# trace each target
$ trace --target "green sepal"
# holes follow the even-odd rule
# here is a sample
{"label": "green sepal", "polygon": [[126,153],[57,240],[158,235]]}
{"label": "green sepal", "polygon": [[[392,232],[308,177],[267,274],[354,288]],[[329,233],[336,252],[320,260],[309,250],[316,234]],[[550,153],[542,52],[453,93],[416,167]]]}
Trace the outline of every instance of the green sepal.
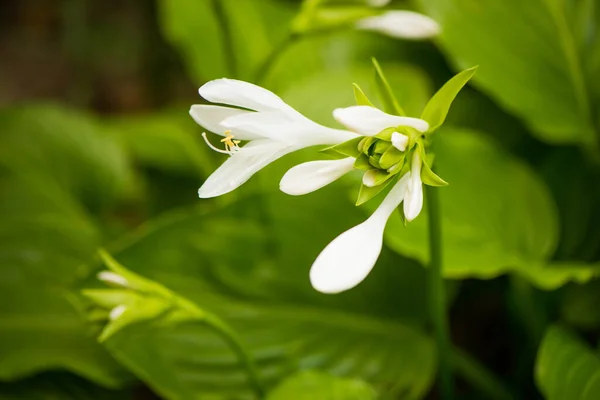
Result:
{"label": "green sepal", "polygon": [[342,143],[322,149],[320,152],[323,152],[327,154],[331,154],[331,152],[335,152],[348,157],[352,157],[356,158],[361,154],[358,148],[359,144],[363,139],[363,137],[357,137]]}
{"label": "green sepal", "polygon": [[364,92],[359,86],[358,84],[354,83],[353,82],[353,87],[355,100],[357,105],[359,105],[375,107],[368,98]]}
{"label": "green sepal", "polygon": [[365,140],[360,142],[358,148],[361,148],[361,150],[363,154],[367,154],[370,152],[370,148],[373,143],[377,140],[375,137],[370,136],[363,139],[365,139]]}
{"label": "green sepal", "polygon": [[402,161],[398,163],[387,169],[388,173],[395,175],[400,174],[403,172],[408,172],[409,167],[409,163],[407,161],[407,157],[405,156],[402,160]]}
{"label": "green sepal", "polygon": [[327,148],[319,151],[321,153],[327,156],[332,159],[336,160],[343,159],[347,158],[348,156],[333,150]]}
{"label": "green sepal", "polygon": [[373,168],[369,161],[369,157],[364,154],[362,154],[358,157],[357,157],[354,163],[354,168],[361,170],[365,170],[365,171]]}
{"label": "green sepal", "polygon": [[357,206],[361,205],[374,197],[378,194],[394,180],[392,179],[388,179],[382,184],[378,186],[372,187],[368,187],[362,184],[360,188],[357,200],[356,205]]}
{"label": "green sepal", "polygon": [[434,95],[427,104],[421,116],[421,118],[429,123],[430,127],[427,133],[431,133],[441,126],[445,120],[452,103],[460,91],[472,77],[475,73],[478,66],[476,66],[459,73],[444,84]]}
{"label": "green sepal", "polygon": [[374,167],[380,169],[381,167],[379,163],[380,155],[371,155],[373,156],[369,156],[369,162],[373,168]]}
{"label": "green sepal", "polygon": [[85,289],[81,291],[82,295],[90,300],[98,306],[107,309],[111,309],[119,305],[128,304],[131,302],[135,292],[128,289]]}
{"label": "green sepal", "polygon": [[423,160],[421,170],[421,179],[424,184],[431,186],[435,186],[439,187],[448,185],[448,183],[432,171],[431,167]]}
{"label": "green sepal", "polygon": [[296,34],[305,34],[309,32],[331,30],[346,26],[350,26],[356,23],[357,21],[366,17],[378,15],[379,11],[368,7],[360,6],[352,6],[322,7],[314,1],[305,1],[301,11],[291,23],[292,32]]}
{"label": "green sepal", "polygon": [[365,175],[369,173],[373,173],[375,175],[374,184],[371,186],[378,186],[382,184],[389,179],[395,175],[390,174],[383,170],[379,169],[372,169],[370,170],[365,172]]}
{"label": "green sepal", "polygon": [[401,221],[405,228],[406,227],[408,226],[408,221],[405,216],[404,212],[403,203],[401,203],[397,208],[400,218]]}
{"label": "green sepal", "polygon": [[384,140],[389,142],[390,141],[393,134],[393,133],[398,131],[396,127],[391,127],[383,130],[374,136],[376,138]]}
{"label": "green sepal", "polygon": [[376,85],[384,107],[384,111],[391,114],[397,114],[395,115],[405,116],[406,114],[399,104],[395,97],[391,88],[378,62],[375,58],[372,58],[372,62],[374,66],[375,70],[375,77]]}
{"label": "green sepal", "polygon": [[395,146],[391,146],[387,151],[383,153],[379,160],[379,163],[382,168],[387,170],[397,164],[403,162],[405,157],[406,157],[406,153],[399,150]]}
{"label": "green sepal", "polygon": [[373,153],[376,154],[380,154],[380,155],[386,152],[392,146],[391,142],[386,141],[382,140],[378,140],[373,147]]}

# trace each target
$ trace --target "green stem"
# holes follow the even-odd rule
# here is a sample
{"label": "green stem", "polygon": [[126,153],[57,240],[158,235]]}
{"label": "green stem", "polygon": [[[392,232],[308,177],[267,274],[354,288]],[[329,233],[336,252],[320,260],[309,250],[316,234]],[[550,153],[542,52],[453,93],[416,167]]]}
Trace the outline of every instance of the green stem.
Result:
{"label": "green stem", "polygon": [[457,376],[460,376],[474,388],[478,390],[486,399],[493,400],[514,400],[514,397],[505,385],[490,371],[482,364],[465,352],[455,347],[452,351],[452,362],[453,368]]}
{"label": "green stem", "polygon": [[445,290],[442,272],[442,266],[441,219],[438,195],[438,188],[425,185],[428,207],[429,233],[430,255],[429,278],[429,301],[431,309],[431,318],[434,328],[439,360],[439,378],[441,389],[442,399],[448,400],[453,399],[454,389],[454,385],[451,371],[450,352],[449,324],[448,322],[445,303]]}
{"label": "green stem", "polygon": [[254,82],[259,85],[263,84],[275,64],[293,43],[295,43],[298,38],[297,34],[290,34],[276,47],[259,67],[255,76]]}
{"label": "green stem", "polygon": [[204,321],[220,335],[229,345],[239,358],[248,374],[249,382],[258,399],[264,399],[265,391],[260,381],[256,367],[251,357],[245,349],[235,331],[226,324],[220,319],[213,315],[203,315]]}

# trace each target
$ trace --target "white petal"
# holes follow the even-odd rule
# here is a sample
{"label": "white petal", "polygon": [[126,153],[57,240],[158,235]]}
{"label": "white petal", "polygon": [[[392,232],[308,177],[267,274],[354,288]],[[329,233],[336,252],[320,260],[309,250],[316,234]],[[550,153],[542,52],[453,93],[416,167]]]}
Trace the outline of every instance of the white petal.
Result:
{"label": "white petal", "polygon": [[397,11],[389,11],[381,15],[363,18],[355,25],[360,29],[375,31],[395,38],[416,39],[423,39],[432,37],[438,35],[440,31],[440,27],[438,23],[432,19],[424,15],[410,11]]}
{"label": "white petal", "polygon": [[374,170],[369,170],[364,173],[363,175],[362,182],[365,186],[370,187],[371,187],[375,186],[377,174],[377,170],[372,169]]}
{"label": "white petal", "polygon": [[410,172],[406,175],[410,175],[410,180],[404,203],[404,213],[407,221],[411,221],[417,217],[421,211],[423,206],[423,194],[422,183],[420,175],[421,167],[421,159],[418,152],[415,152],[412,162]]}
{"label": "white petal", "polygon": [[391,141],[393,146],[399,150],[403,152],[405,151],[409,141],[409,137],[407,135],[401,134],[397,132],[394,132],[391,137]]}
{"label": "white petal", "polygon": [[280,189],[285,193],[291,195],[303,195],[317,190],[340,178],[342,176],[353,169],[354,158],[349,157],[341,160],[326,160],[307,162],[296,166],[287,171],[280,183]]}
{"label": "white petal", "polygon": [[203,85],[199,90],[200,95],[205,99],[214,103],[220,103],[244,108],[257,111],[262,111],[279,110],[294,115],[298,113],[289,106],[279,97],[268,90],[256,85],[243,81],[232,79],[223,78],[210,81]]}
{"label": "white petal", "polygon": [[118,318],[126,311],[127,307],[124,305],[118,305],[111,310],[109,314],[109,318],[110,320],[114,320]]}
{"label": "white petal", "polygon": [[311,267],[310,278],[312,286],[317,290],[324,293],[337,293],[354,287],[364,280],[374,266],[381,251],[383,238],[383,233],[388,219],[391,214],[403,200],[408,182],[408,178],[406,174],[392,189],[375,212],[364,222],[343,233],[331,242],[321,253]]}
{"label": "white petal", "polygon": [[120,275],[111,271],[102,271],[97,274],[97,278],[102,281],[113,286],[128,287],[128,283],[127,279]]}
{"label": "white petal", "polygon": [[351,130],[358,133],[371,136],[377,134],[387,128],[401,126],[405,126],[412,127],[422,132],[428,131],[429,125],[426,121],[416,118],[406,117],[402,117],[388,114],[374,107],[368,106],[352,106],[345,108],[339,108],[333,111],[333,115],[336,120]]}
{"label": "white petal", "polygon": [[[256,112],[247,111],[238,109],[211,105],[192,105],[189,112],[193,119],[200,125],[209,131],[219,135],[224,136],[224,132],[231,128],[223,125],[224,121],[232,117],[239,116],[243,116],[249,114],[256,114]],[[261,136],[248,130],[241,128],[235,130],[234,135],[236,139],[249,140],[260,138]]]}
{"label": "white petal", "polygon": [[367,0],[367,4],[370,6],[375,7],[383,7],[387,5],[392,1],[390,0]]}
{"label": "white petal", "polygon": [[200,198],[209,198],[218,196],[232,191],[240,186],[258,171],[270,163],[290,152],[297,150],[299,148],[283,143],[275,142],[268,139],[260,139],[248,143],[233,155],[226,160],[221,166],[210,175],[199,190],[198,194]]}
{"label": "white petal", "polygon": [[269,112],[259,112],[244,114],[233,116],[223,121],[222,124],[235,132],[239,130],[282,142],[298,144],[305,147],[322,144],[337,144],[355,138],[356,134],[347,131],[328,128],[318,124],[301,115],[297,118],[291,118],[290,116],[279,111],[271,111]]}

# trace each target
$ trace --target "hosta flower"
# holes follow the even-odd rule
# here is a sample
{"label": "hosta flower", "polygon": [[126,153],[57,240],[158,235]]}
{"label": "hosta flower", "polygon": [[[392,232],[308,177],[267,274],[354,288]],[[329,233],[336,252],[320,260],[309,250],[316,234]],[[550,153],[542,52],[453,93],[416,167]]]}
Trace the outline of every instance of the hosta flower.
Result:
{"label": "hosta flower", "polygon": [[436,36],[440,31],[440,27],[438,23],[432,19],[424,15],[412,11],[398,10],[391,10],[379,15],[371,16],[361,19],[355,24],[358,29],[374,31],[380,33],[396,38],[413,39],[424,39]]}
{"label": "hosta flower", "polygon": [[395,182],[392,188],[376,211],[363,223],[344,232],[329,244],[317,258],[311,269],[310,278],[313,287],[324,293],[336,293],[354,287],[367,276],[375,264],[381,251],[385,226],[392,212],[403,202],[403,214],[406,221],[411,221],[419,215],[423,206],[422,174],[429,185],[442,185],[446,183],[435,175],[424,161],[425,134],[430,128],[429,124],[421,119],[388,114],[372,106],[358,105],[333,111],[335,119],[360,136],[347,142],[332,146],[327,150],[347,157],[330,161],[313,161],[296,166],[285,174],[279,187],[288,194],[304,194],[323,186],[354,168],[364,171],[357,204],[363,203],[376,195],[390,183]]}
{"label": "hosta flower", "polygon": [[[215,150],[230,156],[204,183],[197,193],[202,198],[214,197],[230,192],[243,184],[255,173],[273,161],[291,152],[310,146],[342,143],[356,137],[355,133],[343,130],[328,128],[309,120],[284,102],[280,97],[263,88],[246,82],[230,79],[217,79],[207,83],[199,89],[200,96],[209,101],[220,105],[193,105],[190,110],[190,114],[196,122],[208,130],[225,137],[221,141],[225,148],[220,149],[206,141]],[[246,145],[240,146],[240,141],[247,141]]]}

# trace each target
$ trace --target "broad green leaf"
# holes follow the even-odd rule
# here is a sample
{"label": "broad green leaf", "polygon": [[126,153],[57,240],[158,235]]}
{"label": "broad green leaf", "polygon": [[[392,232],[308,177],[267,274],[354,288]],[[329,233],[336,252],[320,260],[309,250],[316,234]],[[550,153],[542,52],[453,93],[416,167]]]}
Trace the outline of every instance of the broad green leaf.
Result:
{"label": "broad green leaf", "polygon": [[[315,212],[309,212],[307,207],[297,207],[302,213],[281,213],[289,203],[286,196],[276,195],[268,209],[276,219],[266,216],[266,222],[256,223],[251,212],[258,202],[242,202],[212,214],[192,210],[169,216],[148,226],[123,244],[116,254],[120,262],[140,274],[159,281],[204,309],[220,316],[238,332],[258,364],[261,378],[270,386],[297,369],[322,369],[333,373],[368,379],[376,386],[406,391],[408,398],[419,398],[429,387],[435,366],[435,355],[430,339],[421,333],[417,323],[426,315],[425,308],[401,300],[423,285],[425,276],[420,274],[414,265],[385,251],[378,271],[354,292],[334,297],[322,295],[310,288],[307,277],[310,263],[327,242],[352,222],[347,213],[354,213],[354,221],[359,215],[349,203],[344,209],[336,202],[310,201]],[[172,329],[162,324],[141,323],[125,328],[106,342],[112,353],[142,379],[150,383],[170,399],[188,399],[249,394],[245,375],[235,356],[220,338],[200,324],[187,323]],[[330,217],[326,223],[313,224],[308,218],[320,220],[325,212]],[[319,196],[330,200],[333,194],[325,188]],[[391,319],[392,315],[401,316],[399,321]],[[388,296],[380,297],[382,291],[390,292]],[[363,302],[366,295],[372,299],[367,303]]]}
{"label": "broad green leaf", "polygon": [[104,385],[117,387],[130,377],[94,339],[84,321],[70,302],[68,287],[88,270],[82,265],[89,260],[102,240],[102,235],[91,211],[100,213],[117,200],[129,172],[123,151],[110,136],[99,128],[93,119],[72,111],[53,106],[32,106],[2,110],[0,114],[0,216],[2,223],[0,230],[0,319],[5,322],[0,325],[0,380],[13,380],[49,369],[64,369]]}
{"label": "broad green leaf", "polygon": [[[548,263],[556,247],[558,228],[556,209],[545,185],[528,167],[476,132],[456,129],[443,128],[443,133],[436,138],[436,169],[452,184],[439,189],[441,206],[444,253],[444,275],[450,278],[474,277],[487,279],[509,272],[515,272],[526,277],[542,288],[555,288],[571,280],[583,281],[591,279],[596,273],[590,265],[579,268],[556,268]],[[416,259],[427,265],[429,259],[427,221],[427,204],[422,213],[407,228],[403,227],[399,217],[393,214],[386,230],[386,243],[402,254]]]}
{"label": "broad green leaf", "polygon": [[232,75],[236,61],[231,59],[228,52],[232,51],[228,46],[227,40],[231,35],[229,28],[223,26],[217,14],[218,9],[222,18],[223,14],[222,7],[217,1],[209,0],[162,0],[158,2],[159,8],[159,21],[163,34],[167,39],[182,55],[189,73],[194,80],[198,83],[211,79]]}
{"label": "broad green leaf", "polygon": [[294,9],[282,2],[270,0],[161,0],[159,4],[160,8],[160,24],[165,36],[182,55],[188,71],[197,84],[224,76],[252,80],[261,64],[276,46],[284,40],[286,33],[286,24],[281,22],[291,19]]}
{"label": "broad green leaf", "polygon": [[395,97],[394,92],[387,80],[385,75],[377,60],[374,57],[372,60],[375,71],[375,80],[377,89],[384,107],[384,111],[388,113],[402,116],[406,115],[406,114]]}
{"label": "broad green leaf", "polygon": [[588,143],[594,140],[590,114],[590,98],[588,93],[588,84],[582,66],[585,62],[577,53],[577,46],[572,28],[566,17],[567,0],[509,0],[500,2],[495,0],[482,0],[475,3],[471,0],[422,0],[426,13],[440,23],[442,27],[440,38],[441,45],[459,68],[467,68],[477,64],[481,66],[473,82],[492,96],[505,107],[526,121],[540,139],[553,143]]}
{"label": "broad green leaf", "polygon": [[547,400],[594,400],[600,398],[600,359],[597,353],[571,333],[560,327],[552,326],[546,333],[539,348],[536,362],[535,375],[537,386]]}
{"label": "broad green leaf", "polygon": [[596,280],[583,284],[571,284],[565,287],[562,297],[562,301],[560,305],[560,311],[561,319],[570,325],[581,329],[592,330],[600,327],[600,311],[598,307],[600,303],[600,281]]}
{"label": "broad green leaf", "polygon": [[202,128],[198,127],[189,115],[183,108],[177,114],[173,111],[163,112],[159,114],[151,114],[121,117],[109,120],[107,124],[116,137],[130,152],[137,161],[143,165],[194,176],[208,176],[218,165],[216,161],[212,161],[212,153],[205,145],[201,137]]}
{"label": "broad green leaf", "polygon": [[454,99],[476,72],[477,67],[473,67],[457,74],[442,86],[429,101],[425,107],[421,116],[421,118],[429,123],[430,127],[428,132],[433,132],[443,124]]}
{"label": "broad green leaf", "polygon": [[267,396],[267,400],[374,400],[377,398],[374,389],[364,382],[359,380],[353,379],[342,378],[314,371],[305,371],[289,377],[279,385]]}
{"label": "broad green leaf", "polygon": [[96,386],[85,380],[64,372],[50,372],[16,382],[12,383],[0,383],[0,400],[128,400],[132,398],[133,394],[133,390],[129,389],[117,391],[113,390],[109,390]]}

